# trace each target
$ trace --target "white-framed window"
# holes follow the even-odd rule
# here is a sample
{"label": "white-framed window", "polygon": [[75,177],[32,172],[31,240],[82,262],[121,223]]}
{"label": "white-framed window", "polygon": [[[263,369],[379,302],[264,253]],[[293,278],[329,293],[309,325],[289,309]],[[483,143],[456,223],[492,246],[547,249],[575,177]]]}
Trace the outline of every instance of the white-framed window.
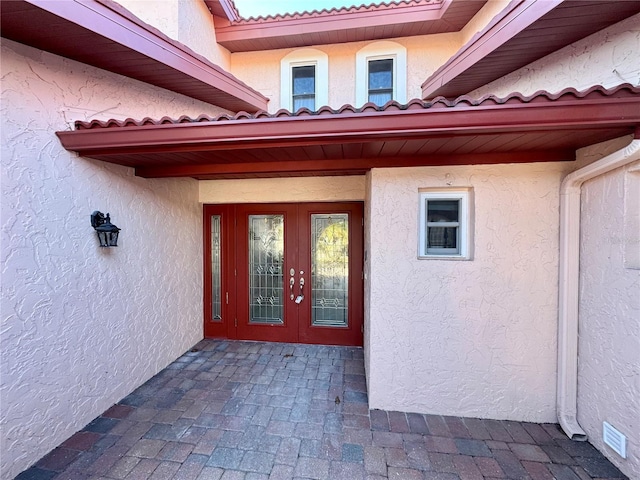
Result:
{"label": "white-framed window", "polygon": [[280,107],[294,112],[304,107],[314,111],[328,104],[328,56],[324,52],[314,49],[299,49],[288,54],[281,61],[281,90]]}
{"label": "white-framed window", "polygon": [[394,58],[383,58],[379,59],[369,59],[367,67],[368,69],[367,81],[368,101],[380,106],[385,104],[389,101],[393,99],[394,87]]}
{"label": "white-framed window", "polygon": [[395,100],[401,103],[407,103],[407,61],[406,48],[398,43],[390,41],[380,41],[368,45],[356,53],[356,106],[360,107],[369,101],[381,106],[391,100]]}
{"label": "white-framed window", "polygon": [[296,65],[292,66],[292,111],[296,111],[302,108],[307,108],[313,111],[316,109],[316,67],[314,63],[313,65]]}
{"label": "white-framed window", "polygon": [[466,260],[471,259],[472,232],[471,199],[471,189],[446,189],[434,190],[429,190],[420,191],[419,226],[419,243],[418,254],[419,258],[458,259]]}

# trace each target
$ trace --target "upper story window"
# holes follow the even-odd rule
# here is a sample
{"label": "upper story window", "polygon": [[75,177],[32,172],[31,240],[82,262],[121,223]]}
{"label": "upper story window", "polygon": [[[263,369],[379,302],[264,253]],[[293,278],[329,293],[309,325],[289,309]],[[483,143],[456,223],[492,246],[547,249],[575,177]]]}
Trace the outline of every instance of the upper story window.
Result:
{"label": "upper story window", "polygon": [[393,59],[368,60],[368,101],[379,105],[383,105],[393,99],[393,76]]}
{"label": "upper story window", "polygon": [[402,103],[407,103],[407,63],[406,48],[398,43],[389,41],[381,41],[372,43],[363,48],[356,53],[356,106],[359,107],[368,102],[372,102],[378,105],[383,105],[392,99]]}
{"label": "upper story window", "polygon": [[307,108],[311,110],[315,110],[316,85],[316,69],[315,65],[307,65],[303,66],[292,66],[292,110],[296,111],[301,108]]}
{"label": "upper story window", "polygon": [[308,108],[313,111],[328,104],[328,56],[324,52],[314,49],[299,49],[288,54],[281,61],[281,91],[279,108],[283,108],[294,112],[301,108]]}
{"label": "upper story window", "polygon": [[471,259],[471,234],[472,230],[470,208],[470,190],[447,190],[428,190],[420,193],[420,219],[418,256],[424,258]]}

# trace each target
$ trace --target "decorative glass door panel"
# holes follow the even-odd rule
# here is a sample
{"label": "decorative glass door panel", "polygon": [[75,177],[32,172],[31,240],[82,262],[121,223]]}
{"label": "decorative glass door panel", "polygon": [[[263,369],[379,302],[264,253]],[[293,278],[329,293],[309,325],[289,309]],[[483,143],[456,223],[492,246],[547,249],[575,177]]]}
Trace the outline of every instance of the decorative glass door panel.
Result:
{"label": "decorative glass door panel", "polygon": [[222,307],[221,256],[221,215],[210,215],[211,229],[210,228],[211,235],[210,248],[211,262],[211,321],[219,323],[222,319]]}
{"label": "decorative glass door panel", "polygon": [[284,324],[284,285],[283,274],[284,252],[284,215],[249,215],[249,233],[248,237],[249,259],[249,299],[250,307],[249,324]]}
{"label": "decorative glass door panel", "polygon": [[230,333],[229,295],[233,296],[233,285],[228,277],[230,239],[228,235],[232,228],[232,213],[227,206],[207,205],[204,209],[204,238],[205,242],[204,255],[204,290],[203,294],[204,302],[204,337],[229,337]]}
{"label": "decorative glass door panel", "polygon": [[316,326],[348,327],[349,322],[348,315],[349,252],[349,215],[342,213],[336,214],[311,214],[311,281],[312,300],[311,313],[311,325]]}
{"label": "decorative glass door panel", "polygon": [[[205,286],[205,335],[251,340],[312,343],[340,345],[362,345],[363,299],[362,269],[363,265],[362,204],[358,202],[340,203],[256,204],[205,206]],[[220,326],[213,330],[220,309]],[[219,211],[225,213],[217,219],[214,214]]]}

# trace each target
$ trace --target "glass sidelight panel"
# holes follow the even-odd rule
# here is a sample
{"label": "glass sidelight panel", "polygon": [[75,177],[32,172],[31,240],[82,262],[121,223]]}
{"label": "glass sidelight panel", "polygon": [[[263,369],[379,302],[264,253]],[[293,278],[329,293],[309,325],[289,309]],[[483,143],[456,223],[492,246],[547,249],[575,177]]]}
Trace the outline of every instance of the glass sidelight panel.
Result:
{"label": "glass sidelight panel", "polygon": [[347,327],[348,323],[349,248],[349,221],[348,214],[311,214],[311,230],[312,270],[311,274],[312,288],[312,314],[311,325],[318,326]]}
{"label": "glass sidelight panel", "polygon": [[211,307],[212,305],[211,318],[213,322],[220,322],[222,319],[222,303],[221,266],[221,215],[212,215],[211,218]]}
{"label": "glass sidelight panel", "polygon": [[249,303],[250,307],[249,324],[284,324],[283,308],[284,294],[283,268],[284,256],[284,215],[249,215]]}

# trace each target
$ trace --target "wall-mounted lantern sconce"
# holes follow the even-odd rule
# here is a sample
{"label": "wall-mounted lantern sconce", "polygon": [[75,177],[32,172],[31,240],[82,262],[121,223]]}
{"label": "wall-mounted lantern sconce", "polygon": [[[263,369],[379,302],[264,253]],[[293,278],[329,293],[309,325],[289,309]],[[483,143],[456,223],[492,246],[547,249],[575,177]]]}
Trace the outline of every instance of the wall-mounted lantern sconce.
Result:
{"label": "wall-mounted lantern sconce", "polygon": [[94,211],[91,215],[91,226],[95,229],[100,242],[100,247],[117,247],[117,243],[119,232],[121,229],[111,223],[109,213],[105,215],[98,211]]}

